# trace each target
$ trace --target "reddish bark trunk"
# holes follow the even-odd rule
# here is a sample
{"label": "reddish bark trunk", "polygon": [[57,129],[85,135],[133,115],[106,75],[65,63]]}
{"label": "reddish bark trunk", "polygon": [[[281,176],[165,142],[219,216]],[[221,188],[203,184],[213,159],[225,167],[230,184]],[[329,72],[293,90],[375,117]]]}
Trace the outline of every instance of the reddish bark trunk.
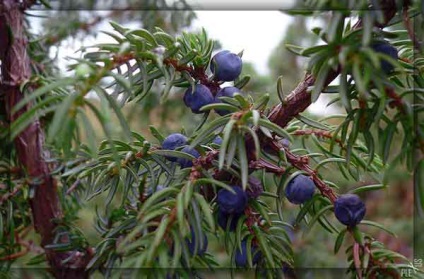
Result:
{"label": "reddish bark trunk", "polygon": [[[49,164],[45,161],[51,156],[43,147],[44,143],[44,133],[38,120],[34,120],[26,129],[13,140],[16,150],[18,159],[30,181],[33,193],[29,200],[32,212],[34,227],[41,237],[41,243],[43,247],[54,242],[55,233],[58,223],[62,218],[63,214],[57,192],[56,180],[50,174]],[[12,0],[3,0],[0,9],[0,51],[2,83],[1,87],[4,95],[4,106],[9,117],[9,123],[13,122],[23,113],[29,109],[30,105],[15,113],[11,113],[14,106],[24,98],[24,94],[20,90],[20,85],[31,76],[30,58],[26,49],[28,43],[25,32],[24,15],[18,1]],[[44,249],[53,274],[58,278],[85,278],[89,276],[84,267],[90,258],[85,253],[74,251],[60,253],[50,249]],[[71,256],[72,260],[63,265],[63,260]],[[9,36],[9,30],[13,36]]]}

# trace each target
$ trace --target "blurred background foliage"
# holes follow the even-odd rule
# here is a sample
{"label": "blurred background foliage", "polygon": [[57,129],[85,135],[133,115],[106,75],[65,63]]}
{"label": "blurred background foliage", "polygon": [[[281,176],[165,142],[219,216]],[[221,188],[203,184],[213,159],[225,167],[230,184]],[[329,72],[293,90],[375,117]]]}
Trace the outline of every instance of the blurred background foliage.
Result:
{"label": "blurred background foliage", "polygon": [[[99,1],[72,1],[73,7],[80,5],[81,10],[68,11],[67,1],[52,1],[53,11],[29,11],[27,19],[31,27],[34,19],[40,24],[39,30],[29,30],[36,33],[40,31],[45,37],[40,38],[32,33],[28,33],[34,40],[30,42],[31,55],[34,61],[33,68],[37,73],[49,75],[58,74],[65,75],[63,61],[56,55],[71,44],[79,46],[91,37],[95,40],[101,30],[105,30],[106,22],[115,21],[125,26],[140,27],[150,30],[157,26],[171,34],[179,34],[191,25],[196,16],[195,11],[189,11],[183,1],[174,4],[182,10],[169,11],[156,9],[166,6],[165,1],[156,1],[128,1],[132,9],[121,11],[82,11],[88,7],[95,9],[104,5]],[[414,239],[413,232],[413,183],[411,175],[405,171],[405,167],[400,167],[391,172],[389,189],[373,192],[366,196],[367,218],[383,224],[397,234],[397,238],[390,237],[387,233],[379,231],[376,237],[389,248],[412,259]],[[247,92],[256,94],[270,93],[273,104],[279,101],[276,92],[276,81],[279,76],[283,76],[284,85],[283,89],[288,94],[304,76],[306,67],[306,59],[295,55],[286,49],[285,44],[309,46],[319,43],[317,37],[310,32],[311,22],[300,16],[293,16],[286,32],[281,35],[281,41],[269,55],[269,75],[262,75],[257,72],[254,65],[250,63],[243,63],[243,74],[252,76],[250,83],[243,89]],[[149,140],[155,140],[150,134],[149,126],[153,125],[165,134],[182,130],[192,131],[202,116],[191,114],[182,101],[183,89],[172,90],[169,98],[161,105],[159,88],[153,87],[152,91],[142,103],[137,103],[124,107],[124,114],[133,130],[144,135]],[[298,228],[290,233],[294,246],[296,266],[307,268],[344,267],[346,260],[344,253],[333,254],[334,236],[316,226],[307,236]],[[81,209],[78,214],[78,218],[72,221],[79,227],[84,228],[84,233],[90,243],[98,243],[100,235],[94,229],[95,208],[102,207],[106,193],[93,199],[88,206],[82,206],[85,201],[82,197],[78,202]],[[362,185],[373,184],[373,177],[365,174],[360,183],[347,180],[334,169],[330,167],[323,171],[323,177],[330,176],[340,187],[342,193]],[[286,203],[284,213],[289,220],[294,220],[299,208]],[[113,117],[114,136],[119,138],[121,134],[119,121]],[[219,259],[223,265],[229,266],[229,260],[224,251],[215,251],[221,255]],[[104,138],[99,124],[95,125],[98,144]],[[325,24],[329,18],[321,17],[314,19],[314,24],[318,23]],[[220,240],[210,238],[210,250],[218,249],[215,244]],[[29,254],[18,261],[23,265],[34,255]],[[302,142],[295,141],[291,147],[302,148]],[[94,124],[97,120],[91,113],[86,113]],[[32,237],[37,244],[38,236],[33,233]],[[217,50],[221,47],[218,40],[215,45]],[[321,116],[309,114],[313,118],[317,119]],[[400,148],[400,145],[393,144],[393,149]],[[265,178],[271,182],[271,177]]]}

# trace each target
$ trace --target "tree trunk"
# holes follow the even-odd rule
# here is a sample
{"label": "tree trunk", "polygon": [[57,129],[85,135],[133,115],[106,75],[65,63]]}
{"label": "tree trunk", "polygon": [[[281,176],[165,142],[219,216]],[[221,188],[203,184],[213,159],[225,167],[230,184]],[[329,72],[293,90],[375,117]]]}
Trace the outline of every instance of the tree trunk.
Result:
{"label": "tree trunk", "polygon": [[[41,245],[44,249],[53,274],[58,278],[88,278],[88,273],[84,270],[89,258],[89,253],[76,251],[59,252],[46,248],[46,245],[53,243],[58,225],[63,217],[62,210],[57,192],[57,184],[55,178],[51,175],[47,160],[51,155],[43,148],[44,142],[44,132],[41,127],[38,118],[13,140],[19,162],[25,171],[33,194],[28,200],[32,210],[33,222],[35,229],[41,236]],[[20,90],[20,85],[31,76],[30,59],[27,50],[28,41],[26,36],[23,9],[18,0],[0,0],[0,46],[1,72],[1,86],[4,96],[4,106],[8,115],[8,122],[12,124],[19,116],[30,108],[30,104],[16,113],[12,113],[13,107],[24,98],[24,94]],[[71,259],[64,264],[64,259]]]}

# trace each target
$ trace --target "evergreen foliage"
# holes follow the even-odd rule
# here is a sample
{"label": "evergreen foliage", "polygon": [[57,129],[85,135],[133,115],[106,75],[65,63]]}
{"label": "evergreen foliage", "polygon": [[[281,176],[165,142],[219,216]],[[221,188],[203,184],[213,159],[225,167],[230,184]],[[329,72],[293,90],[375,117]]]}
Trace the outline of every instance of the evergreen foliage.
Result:
{"label": "evergreen foliage", "polygon": [[[285,214],[287,200],[295,201],[295,225],[307,232],[316,227],[335,237],[334,254],[344,247],[349,275],[353,278],[386,278],[400,274],[403,268],[410,268],[417,279],[423,276],[406,257],[386,247],[364,228],[369,227],[390,231],[385,225],[364,219],[365,205],[360,199],[372,192],[387,189],[393,168],[404,167],[409,174],[424,172],[422,157],[424,146],[422,114],[424,79],[423,47],[418,29],[414,35],[408,26],[409,18],[423,24],[419,1],[301,1],[286,13],[308,17],[325,13],[330,17],[326,26],[313,28],[312,32],[320,39],[320,44],[307,47],[287,45],[288,50],[307,59],[308,72],[290,94],[284,92],[282,83],[286,77],[278,78],[275,90],[267,94],[240,93],[254,76],[241,76],[242,53],[219,52],[214,60],[214,43],[205,30],[197,33],[166,31],[158,26],[131,29],[111,20],[114,33],[107,33],[114,42],[81,47],[82,58],[73,60],[66,78],[41,69],[34,61],[40,42],[31,40],[28,49],[33,65],[31,77],[14,86],[6,73],[10,70],[7,53],[2,53],[2,85],[0,119],[1,128],[0,191],[0,265],[2,271],[10,271],[21,254],[28,252],[30,244],[24,241],[26,232],[33,226],[42,237],[42,252],[29,260],[32,265],[50,265],[56,278],[70,278],[79,272],[79,279],[97,272],[107,277],[116,274],[114,268],[130,268],[124,272],[151,278],[164,277],[168,278],[197,276],[204,270],[213,271],[220,267],[219,260],[211,250],[210,240],[215,239],[231,260],[232,267],[253,268],[257,277],[276,278],[293,273],[295,253],[288,233],[293,226]],[[167,132],[151,126],[149,134],[131,130],[122,109],[131,104],[145,102],[151,94],[159,91],[161,103],[175,95],[188,106],[187,113],[202,114],[195,129]],[[22,148],[21,143],[30,137],[34,122],[45,135],[45,145],[41,136],[37,142],[46,150],[39,165],[48,165],[49,173],[31,172],[25,163],[35,150]],[[338,104],[345,113],[314,119],[302,112],[323,94],[333,96],[329,104]],[[100,198],[101,204],[96,208],[94,226],[101,238],[96,244],[85,238],[84,227],[77,224],[79,213]],[[40,193],[57,195],[60,214],[45,217],[54,229],[46,234],[41,220],[35,217],[35,207],[50,207],[47,203],[40,205]],[[366,174],[379,183],[359,187],[345,194],[325,169],[330,167],[341,174],[346,181],[360,181]],[[424,187],[418,174],[416,206],[421,211],[424,204]],[[118,118],[121,134],[115,137],[112,116]],[[234,68],[220,77],[219,70],[235,62]],[[392,47],[375,49],[375,43],[383,40]],[[95,129],[88,114],[94,115],[102,133]],[[279,103],[270,103],[270,94],[278,97]],[[219,53],[233,56],[228,60],[219,58]],[[0,10],[1,19],[7,19],[4,10]],[[224,87],[224,81],[232,81],[231,87]],[[104,136],[103,141],[98,145],[95,138]],[[236,88],[229,94],[223,93],[227,88]],[[44,188],[46,181],[55,187]]]}

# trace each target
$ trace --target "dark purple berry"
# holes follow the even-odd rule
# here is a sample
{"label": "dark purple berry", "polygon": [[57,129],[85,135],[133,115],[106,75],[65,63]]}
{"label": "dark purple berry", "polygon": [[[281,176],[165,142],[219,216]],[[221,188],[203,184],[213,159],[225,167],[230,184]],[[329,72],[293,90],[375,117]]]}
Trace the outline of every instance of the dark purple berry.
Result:
{"label": "dark purple berry", "polygon": [[[237,267],[246,267],[248,266],[247,253],[247,242],[246,240],[242,240],[241,245],[242,251],[238,248],[236,248],[235,261]],[[259,250],[258,252],[256,247],[252,245],[251,249],[252,257],[252,263],[253,265],[257,264],[262,256],[262,254]]]}
{"label": "dark purple berry", "polygon": [[[193,167],[193,163],[192,160],[184,158],[178,158],[177,161],[180,164],[181,168]],[[189,154],[195,157],[196,158],[200,157],[200,153],[196,150],[187,146],[180,151]]]}
{"label": "dark purple berry", "polygon": [[214,102],[214,98],[211,92],[207,86],[200,84],[195,85],[195,90],[193,94],[192,89],[190,86],[186,91],[183,99],[186,106],[190,108],[193,113],[198,114],[205,113],[200,111],[200,108],[206,105],[210,104]]}
{"label": "dark purple berry", "polygon": [[307,201],[312,198],[315,191],[315,185],[311,178],[307,176],[300,174],[293,179],[289,182],[285,189],[286,198],[293,204],[301,204]]}
{"label": "dark purple berry", "polygon": [[[372,44],[371,47],[374,51],[380,53],[385,54],[396,60],[398,59],[398,52],[396,48],[386,41],[379,41]],[[381,62],[380,66],[382,69],[386,74],[390,74],[394,70],[394,66],[389,62],[388,61],[383,59]]]}
{"label": "dark purple berry", "polygon": [[[165,138],[162,144],[162,149],[167,150],[174,150],[177,148],[187,144],[187,138],[183,135],[178,133],[174,133]],[[178,159],[176,157],[170,156],[166,156],[167,159],[173,162],[174,162]]]}
{"label": "dark purple berry", "polygon": [[[230,86],[231,87],[225,87],[219,90],[215,97],[214,102],[216,103],[220,103],[224,102],[218,97],[228,97],[232,98],[233,97],[235,93],[239,93],[241,91],[238,88]],[[217,109],[215,110],[220,116],[226,115],[230,113],[230,111]]]}
{"label": "dark purple berry", "polygon": [[223,230],[227,230],[227,224],[228,226],[228,230],[231,231],[235,231],[238,221],[241,216],[241,214],[229,214],[222,212],[219,208],[218,211],[217,220],[219,225]]}
{"label": "dark purple berry", "polygon": [[235,194],[226,189],[222,189],[218,192],[217,197],[217,202],[221,211],[227,214],[241,214],[244,210],[247,204],[247,200],[248,198],[246,193],[241,187],[237,186],[233,186],[232,188],[235,192]]}
{"label": "dark purple berry", "polygon": [[191,255],[197,255],[201,256],[206,252],[208,244],[208,240],[206,234],[202,233],[203,235],[203,243],[197,243],[197,252],[196,249],[196,242],[197,240],[195,236],[194,230],[191,227],[190,231],[191,235],[189,240],[187,237],[186,241],[189,251]]}
{"label": "dark purple berry", "polygon": [[223,144],[222,143],[222,139],[219,135],[215,137],[212,143],[219,145]]}
{"label": "dark purple berry", "polygon": [[236,54],[230,52],[225,50],[218,53],[212,58],[210,66],[211,71],[214,73],[216,80],[223,81],[232,81],[236,79],[241,73],[242,69],[242,61],[240,57]]}
{"label": "dark purple berry", "polygon": [[351,227],[356,225],[361,222],[364,217],[366,212],[366,208],[364,203],[357,195],[353,194],[346,194],[339,196],[336,200],[334,204],[334,212],[337,219],[343,224]]}

